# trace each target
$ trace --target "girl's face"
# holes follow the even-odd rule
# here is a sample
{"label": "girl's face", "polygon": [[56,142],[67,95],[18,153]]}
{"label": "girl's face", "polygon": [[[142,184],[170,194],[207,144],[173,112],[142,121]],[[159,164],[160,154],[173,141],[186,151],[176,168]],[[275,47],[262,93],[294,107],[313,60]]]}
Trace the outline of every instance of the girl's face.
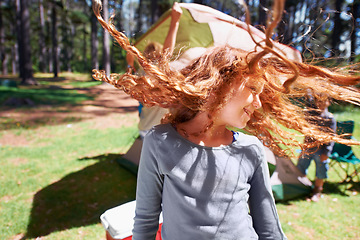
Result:
{"label": "girl's face", "polygon": [[218,113],[214,119],[214,124],[221,125],[236,127],[240,129],[244,128],[249,120],[250,120],[251,116],[256,109],[261,108],[261,102],[259,98],[260,93],[263,91],[263,85],[260,81],[250,82],[250,80],[245,83],[240,85],[241,86],[236,87],[234,95],[223,107]]}

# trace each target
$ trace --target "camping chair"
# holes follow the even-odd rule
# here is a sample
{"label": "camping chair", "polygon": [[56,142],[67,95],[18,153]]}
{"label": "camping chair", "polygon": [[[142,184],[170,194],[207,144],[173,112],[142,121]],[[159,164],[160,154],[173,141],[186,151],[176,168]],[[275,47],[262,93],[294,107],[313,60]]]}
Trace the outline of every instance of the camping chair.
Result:
{"label": "camping chair", "polygon": [[[356,157],[351,148],[353,147],[338,143],[335,143],[330,157],[331,161],[330,166],[331,167],[338,165],[341,170],[339,171],[335,168],[334,169],[335,171],[344,182],[352,182],[353,178],[357,177],[360,182],[360,178],[358,174],[360,169],[357,165],[360,164],[360,159]],[[354,121],[338,121],[337,124],[337,128],[336,132],[340,135],[343,134],[347,134],[346,138],[351,139],[353,138],[352,134],[354,129]],[[344,172],[346,176],[344,177],[340,172]],[[354,170],[350,170],[352,165]]]}

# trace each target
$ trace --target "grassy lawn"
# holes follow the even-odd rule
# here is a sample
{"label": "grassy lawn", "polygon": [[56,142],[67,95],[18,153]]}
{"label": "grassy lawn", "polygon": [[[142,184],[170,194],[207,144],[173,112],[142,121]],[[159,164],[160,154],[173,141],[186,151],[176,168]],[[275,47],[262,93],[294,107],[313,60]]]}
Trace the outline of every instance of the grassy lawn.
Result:
{"label": "grassy lawn", "polygon": [[[89,76],[64,74],[56,81],[51,81],[50,76],[36,75],[41,85],[36,87],[0,88],[0,170],[0,239],[95,239],[105,239],[104,230],[99,219],[100,214],[110,208],[134,199],[136,179],[131,172],[119,166],[116,161],[131,145],[137,133],[137,118],[133,112],[109,115],[117,125],[104,123],[99,128],[99,120],[105,116],[95,115],[88,119],[71,111],[85,101],[92,101],[96,96],[79,91],[78,89],[92,89],[99,84],[89,80]],[[304,199],[297,199],[276,204],[278,209],[283,228],[289,239],[360,239],[360,207],[359,182],[348,184],[339,184],[339,179],[333,168],[329,171],[330,177],[326,184],[324,197],[317,203],[308,202]],[[14,115],[29,114],[39,107],[49,112],[49,105],[52,111],[65,113],[70,116],[60,119],[49,117],[42,119],[21,121],[5,114],[12,110]],[[355,137],[360,140],[360,112],[358,108],[335,113],[338,120],[356,120]],[[11,96],[31,99],[36,106],[24,106],[16,107],[2,106],[3,102]],[[314,165],[311,165],[309,179],[314,180]]]}
{"label": "grassy lawn", "polygon": [[109,208],[130,200],[134,199],[136,178],[133,174],[119,167],[115,161],[130,146],[136,130],[136,125],[129,127],[110,128],[103,130],[91,129],[91,124],[79,122],[71,126],[65,125],[46,127],[40,127],[35,130],[17,129],[10,130],[16,134],[24,135],[29,139],[34,139],[26,146],[2,146],[0,152],[2,174],[0,178],[0,220],[3,224],[0,228],[0,239],[9,239],[9,237],[19,233],[24,233],[31,238],[48,235],[48,239],[77,239],[73,237],[83,234],[91,239],[99,239],[104,234],[99,222],[99,215]]}

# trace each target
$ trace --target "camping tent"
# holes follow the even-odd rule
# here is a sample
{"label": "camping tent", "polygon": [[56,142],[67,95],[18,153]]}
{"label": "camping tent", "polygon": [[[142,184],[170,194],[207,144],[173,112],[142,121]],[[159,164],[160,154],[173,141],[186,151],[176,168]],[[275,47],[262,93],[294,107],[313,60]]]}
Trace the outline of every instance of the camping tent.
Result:
{"label": "camping tent", "polygon": [[[201,55],[207,47],[227,44],[233,47],[249,51],[253,51],[256,47],[249,33],[249,28],[254,39],[259,42],[265,39],[265,34],[261,31],[237,19],[212,8],[202,5],[190,3],[180,3],[183,13],[180,19],[179,27],[176,40],[176,46],[174,54],[180,57],[171,65],[185,66],[192,60]],[[274,194],[276,200],[287,200],[310,192],[311,182],[306,178],[301,178],[300,173],[291,161],[292,160],[277,157],[268,149],[269,168],[274,170],[271,176],[271,182]],[[161,16],[159,20],[142,36],[133,44],[142,52],[148,43],[153,41],[163,43],[166,37],[170,24],[170,19],[171,9]],[[129,150],[119,162],[130,170],[137,171],[136,167],[131,168],[128,162],[130,162],[137,166],[139,162],[142,141],[138,138]],[[297,61],[301,61],[301,56],[298,51],[286,45],[278,43],[274,43],[274,48],[280,53],[285,55],[289,58]]]}
{"label": "camping tent", "polygon": [[[191,3],[180,3],[183,13],[180,19],[179,27],[176,40],[176,44],[174,54],[177,56],[186,56],[188,62],[202,54],[204,49],[213,46],[217,46],[227,44],[233,47],[249,51],[253,51],[256,47],[256,45],[249,34],[249,30],[256,42],[263,42],[265,35],[262,31],[237,19],[212,8],[202,5]],[[163,43],[166,37],[170,24],[171,9],[163,14],[157,22],[143,35],[133,44],[142,52],[149,42],[156,42]],[[274,42],[274,48],[277,52],[287,56],[289,58],[297,61],[301,61],[301,54],[296,50],[291,47],[280,43]]]}

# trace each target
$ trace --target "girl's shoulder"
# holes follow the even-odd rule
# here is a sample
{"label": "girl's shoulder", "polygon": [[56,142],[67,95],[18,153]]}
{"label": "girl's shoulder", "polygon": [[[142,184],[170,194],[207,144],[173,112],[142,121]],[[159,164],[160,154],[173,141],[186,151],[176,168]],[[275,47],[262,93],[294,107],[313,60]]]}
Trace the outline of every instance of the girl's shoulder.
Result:
{"label": "girl's shoulder", "polygon": [[151,137],[160,138],[168,138],[169,135],[174,135],[176,134],[176,130],[173,128],[171,124],[160,124],[151,128],[147,134],[148,139],[151,135]]}
{"label": "girl's shoulder", "polygon": [[246,152],[248,156],[253,156],[251,157],[254,161],[254,159],[258,159],[260,160],[264,158],[265,152],[264,147],[260,140],[257,137],[240,132],[234,132],[234,137],[237,137],[236,138],[232,145],[232,149],[236,152],[242,153]]}
{"label": "girl's shoulder", "polygon": [[255,145],[262,146],[262,144],[260,140],[255,136],[246,134],[241,132],[233,131],[232,130],[234,138],[234,143],[236,143],[238,145],[245,145],[243,146],[250,145]]}
{"label": "girl's shoulder", "polygon": [[165,144],[169,145],[170,144],[178,138],[176,130],[175,130],[171,124],[160,124],[151,128],[146,135],[144,139],[144,143],[146,141],[152,141],[154,145],[155,144]]}

